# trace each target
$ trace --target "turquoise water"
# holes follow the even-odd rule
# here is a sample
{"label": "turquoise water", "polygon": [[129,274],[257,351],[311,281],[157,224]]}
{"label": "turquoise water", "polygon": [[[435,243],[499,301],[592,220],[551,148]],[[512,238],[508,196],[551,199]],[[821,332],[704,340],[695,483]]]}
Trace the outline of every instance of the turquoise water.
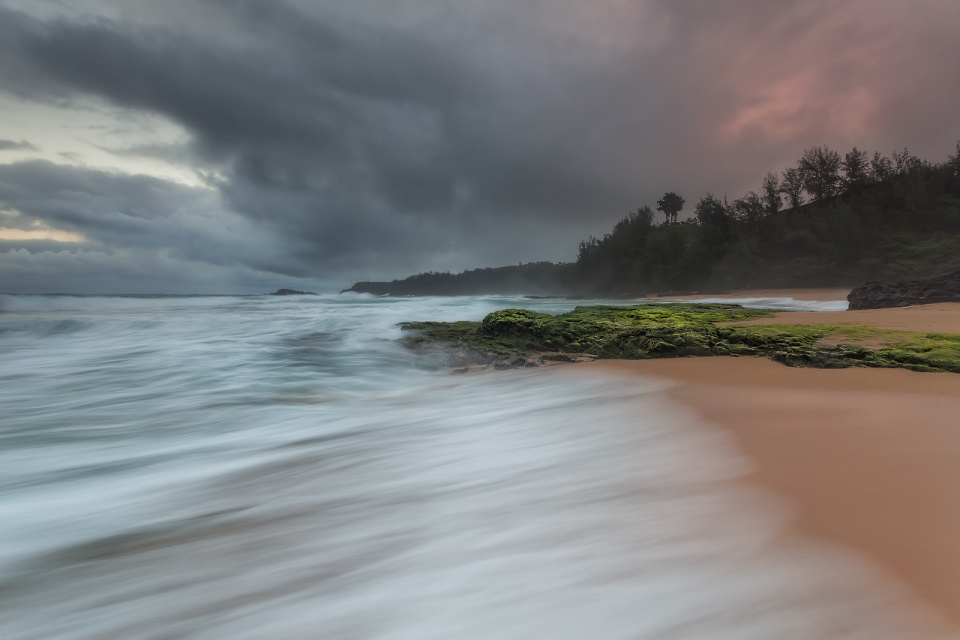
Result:
{"label": "turquoise water", "polygon": [[[395,342],[403,319],[477,320],[492,310],[516,305],[555,313],[589,301],[507,299],[491,297],[397,299],[331,295],[300,297],[0,296],[0,635],[4,638],[752,638],[898,638],[922,616],[904,606],[904,594],[869,564],[838,548],[784,539],[791,509],[774,497],[737,481],[750,468],[728,436],[664,397],[665,383],[604,376],[570,366],[455,376],[422,368]],[[834,303],[750,302],[787,308],[830,308]]]}

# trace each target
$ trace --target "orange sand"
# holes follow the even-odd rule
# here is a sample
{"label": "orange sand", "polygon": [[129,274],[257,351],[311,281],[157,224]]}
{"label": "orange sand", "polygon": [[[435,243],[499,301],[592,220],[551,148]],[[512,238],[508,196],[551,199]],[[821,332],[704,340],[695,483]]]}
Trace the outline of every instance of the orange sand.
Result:
{"label": "orange sand", "polygon": [[[585,368],[671,379],[680,384],[671,392],[676,399],[700,412],[709,420],[735,432],[744,451],[757,463],[754,479],[793,501],[799,508],[796,525],[800,532],[855,547],[877,559],[915,588],[918,594],[960,624],[960,374],[857,368],[830,370],[792,368],[761,358],[714,357],[634,361],[601,361],[579,365]],[[835,322],[833,315],[883,328],[960,333],[960,303],[875,311],[784,314],[784,323],[802,317],[811,322]]]}
{"label": "orange sand", "polygon": [[708,298],[790,298],[807,301],[814,300],[826,301],[839,300],[844,300],[851,289],[827,288],[817,289],[759,289],[737,290],[721,294],[704,294],[656,297],[660,300],[684,300]]}
{"label": "orange sand", "polygon": [[938,303],[940,304],[921,305],[892,309],[814,312],[781,312],[774,318],[764,318],[747,321],[742,324],[822,324],[867,326],[884,329],[933,333],[949,333],[960,334],[960,303]]}

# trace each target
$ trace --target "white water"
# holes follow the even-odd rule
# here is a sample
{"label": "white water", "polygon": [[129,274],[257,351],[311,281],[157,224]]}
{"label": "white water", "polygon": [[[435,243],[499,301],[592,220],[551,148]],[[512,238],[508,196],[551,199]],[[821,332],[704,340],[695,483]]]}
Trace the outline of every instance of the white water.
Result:
{"label": "white water", "polygon": [[461,376],[418,369],[395,340],[398,321],[476,319],[495,309],[517,305],[555,313],[583,301],[486,298],[396,299],[355,296],[275,297],[122,297],[0,296],[0,638],[899,638],[924,622],[901,605],[902,594],[866,563],[829,547],[782,541],[790,511],[775,498],[735,481],[748,467],[726,436],[663,398],[663,384],[589,375],[573,366]]}

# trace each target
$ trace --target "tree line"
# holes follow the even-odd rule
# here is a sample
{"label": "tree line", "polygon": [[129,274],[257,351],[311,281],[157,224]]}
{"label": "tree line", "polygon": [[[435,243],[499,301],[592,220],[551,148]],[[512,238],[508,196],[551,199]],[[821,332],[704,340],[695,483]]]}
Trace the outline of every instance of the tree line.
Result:
{"label": "tree line", "polygon": [[854,148],[843,155],[823,145],[806,149],[793,167],[764,175],[759,188],[732,201],[707,192],[694,203],[692,216],[680,220],[686,201],[679,193],[667,192],[656,202],[656,212],[648,206],[638,207],[616,223],[610,233],[580,242],[576,262],[557,264],[541,262],[459,273],[429,272],[390,282],[360,282],[347,290],[381,295],[475,295],[479,294],[640,295],[671,291],[709,291],[756,287],[854,286],[869,280],[893,281],[941,275],[960,269],[960,142],[955,153],[942,163],[931,163],[903,150],[887,156]]}
{"label": "tree line", "polygon": [[843,155],[823,145],[806,149],[795,165],[779,173],[769,172],[763,177],[759,192],[753,190],[731,202],[707,192],[695,203],[691,218],[677,221],[686,201],[678,193],[668,192],[656,204],[664,219],[657,225],[654,211],[648,206],[640,207],[615,224],[611,233],[580,242],[577,261],[577,289],[600,293],[633,293],[663,290],[764,286],[845,286],[873,279],[924,277],[960,267],[960,142],[955,153],[939,165],[920,159],[905,149],[888,156],[854,148]]}

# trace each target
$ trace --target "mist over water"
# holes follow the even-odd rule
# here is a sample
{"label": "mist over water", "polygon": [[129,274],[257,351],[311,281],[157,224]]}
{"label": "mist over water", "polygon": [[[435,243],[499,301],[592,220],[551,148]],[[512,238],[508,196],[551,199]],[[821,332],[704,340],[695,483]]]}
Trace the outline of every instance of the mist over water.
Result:
{"label": "mist over water", "polygon": [[590,301],[509,299],[492,297],[395,299],[346,295],[292,297],[0,296],[0,635],[4,638],[774,638],[899,638],[918,621],[899,604],[902,595],[867,564],[830,547],[783,539],[790,509],[769,494],[736,481],[750,467],[729,438],[664,397],[665,383],[608,377],[569,366],[457,376],[421,369],[396,342],[400,320],[478,320],[493,309],[518,306],[556,313]]}

